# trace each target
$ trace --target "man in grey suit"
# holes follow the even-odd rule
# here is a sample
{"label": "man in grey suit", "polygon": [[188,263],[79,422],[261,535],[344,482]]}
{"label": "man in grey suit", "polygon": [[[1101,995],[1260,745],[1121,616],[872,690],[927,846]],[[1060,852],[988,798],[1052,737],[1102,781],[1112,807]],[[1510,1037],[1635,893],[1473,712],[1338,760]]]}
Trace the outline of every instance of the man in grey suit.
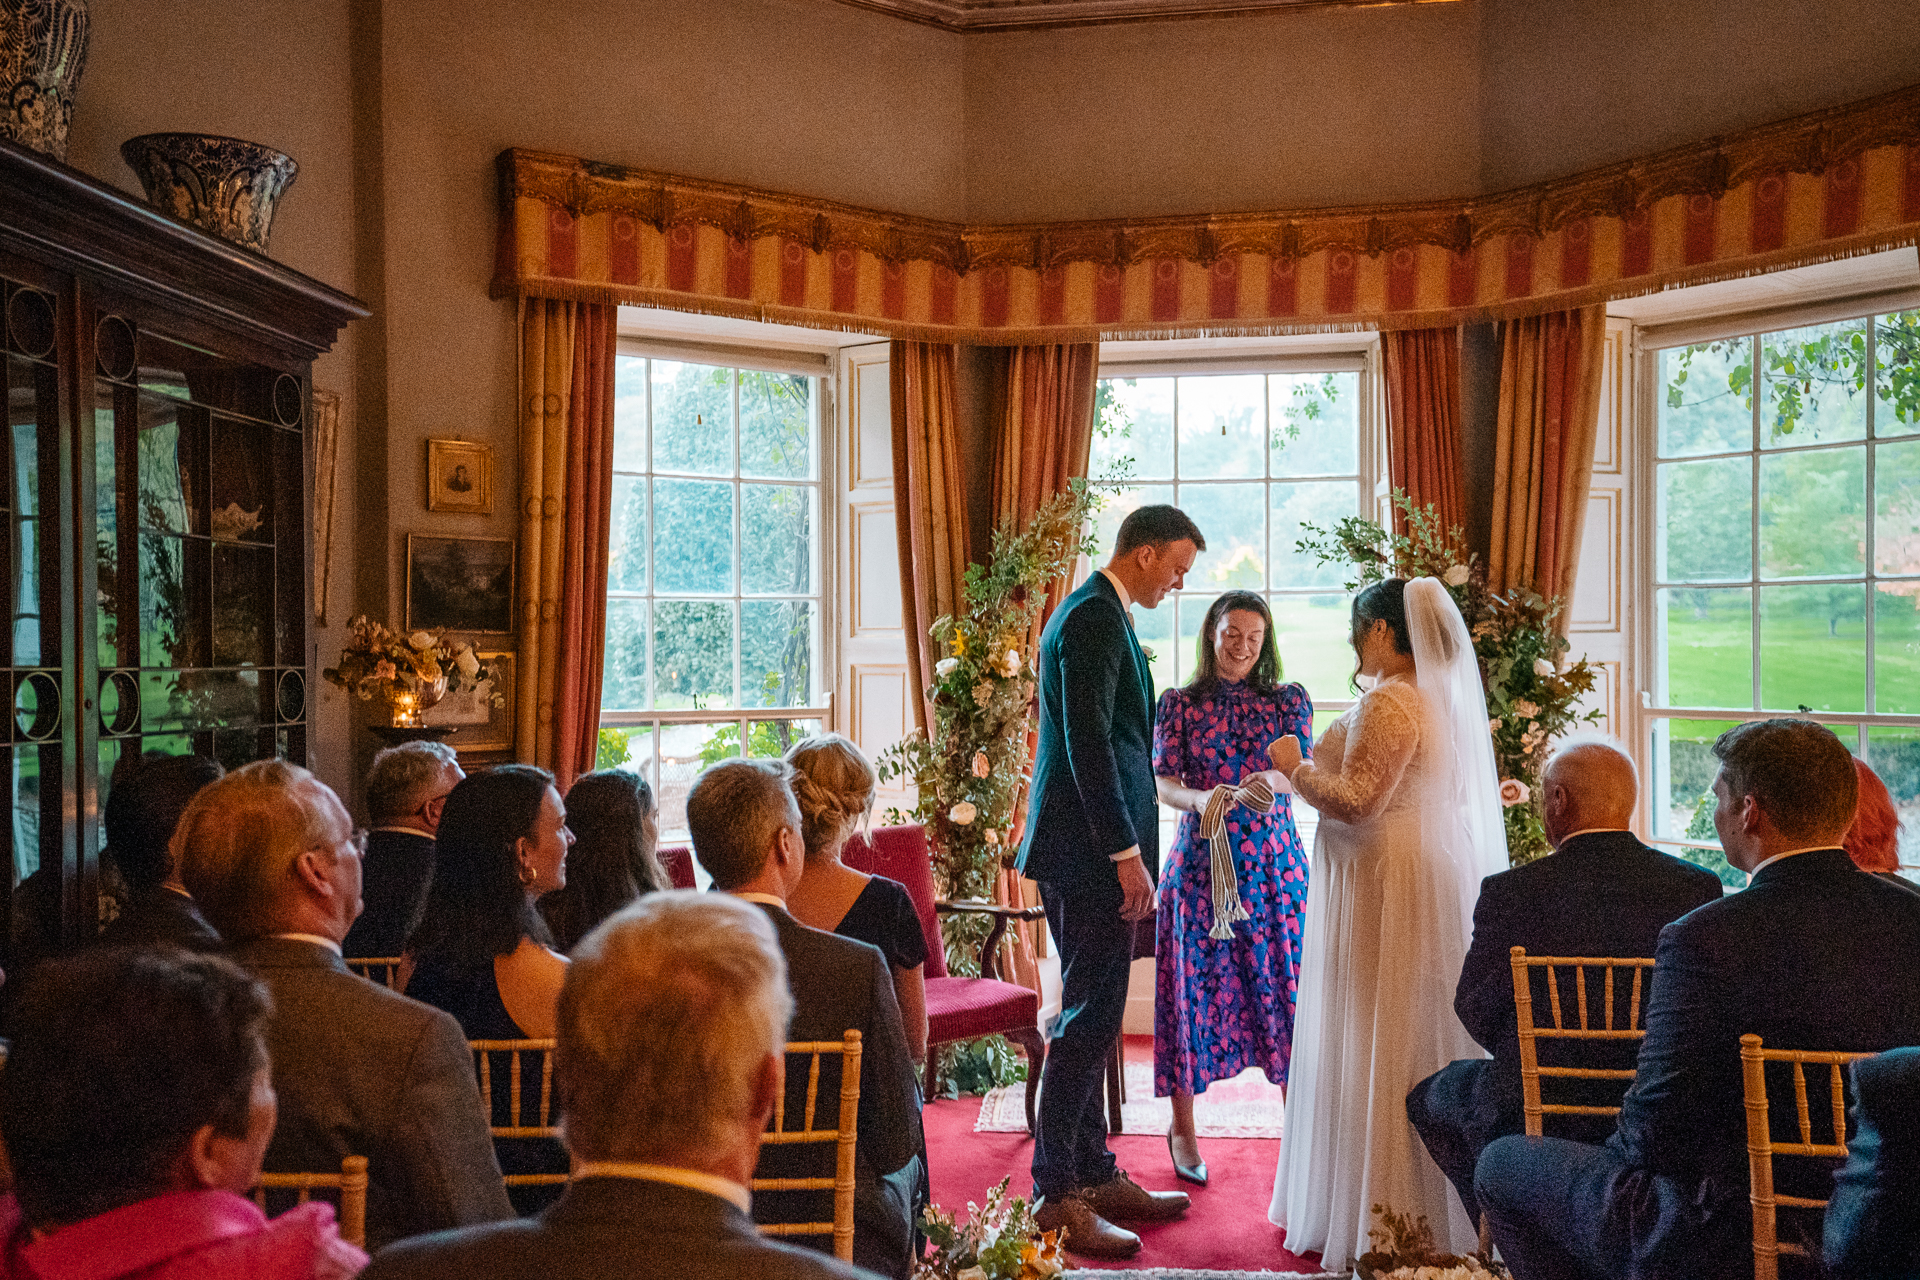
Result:
{"label": "man in grey suit", "polygon": [[512,1217],[463,1033],[453,1017],[355,975],[341,960],[340,945],[360,908],[361,841],[336,794],[304,769],[275,759],[246,765],[199,792],[182,816],[170,849],[187,887],[207,918],[232,947],[232,956],[268,985],[276,1007],[268,1032],[280,1117],[264,1163],[268,1172],[336,1171],[347,1154],[368,1158],[367,1243],[373,1248],[407,1235]]}
{"label": "man in grey suit", "polygon": [[546,1280],[550,1277],[691,1280],[872,1280],[870,1274],[814,1252],[759,1235],[748,1215],[749,1189],[764,1128],[783,1087],[784,1047],[791,1004],[785,963],[767,916],[725,895],[665,891],[647,895],[602,924],[575,948],[560,999],[557,1069],[575,1175],[562,1197],[538,1218],[462,1229],[402,1242],[382,1251],[363,1275],[368,1280]]}
{"label": "man in grey suit", "polygon": [[[838,1041],[848,1029],[863,1033],[856,1155],[854,1262],[873,1271],[903,1280],[911,1270],[914,1225],[926,1177],[918,1086],[886,957],[871,944],[805,927],[785,911],[785,898],[799,882],[804,866],[801,816],[789,784],[792,768],[782,760],[735,760],[713,766],[698,776],[687,798],[688,824],[696,856],[719,888],[757,904],[772,923],[785,959],[794,1008],[789,1038],[798,1041]],[[826,1193],[774,1193],[755,1196],[754,1215],[757,1221],[825,1221],[832,1213]],[[820,1150],[789,1145],[769,1147],[761,1158],[759,1177],[822,1176]],[[831,1098],[839,1091],[838,1059],[823,1059],[818,1097]],[[806,1083],[796,1075],[787,1084],[787,1115],[803,1115]],[[829,1237],[801,1237],[829,1249]]]}

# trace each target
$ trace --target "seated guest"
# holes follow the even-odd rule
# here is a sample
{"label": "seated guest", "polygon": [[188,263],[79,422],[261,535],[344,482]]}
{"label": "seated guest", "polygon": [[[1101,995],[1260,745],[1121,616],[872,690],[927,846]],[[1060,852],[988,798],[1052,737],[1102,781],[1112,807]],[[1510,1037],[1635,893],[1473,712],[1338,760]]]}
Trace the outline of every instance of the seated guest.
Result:
{"label": "seated guest", "polygon": [[656,807],[652,789],[638,773],[622,769],[605,769],[576,778],[565,798],[568,825],[576,839],[566,856],[565,885],[539,899],[538,907],[560,952],[569,952],[595,927],[641,895],[672,887],[657,858]]}
{"label": "seated guest", "polygon": [[[1544,830],[1554,855],[1484,879],[1476,906],[1472,939],[1453,1004],[1464,1027],[1493,1058],[1454,1062],[1415,1086],[1406,1099],[1409,1116],[1434,1159],[1458,1191],[1472,1221],[1480,1216],[1472,1191],[1475,1162],[1494,1138],[1524,1132],[1510,947],[1523,946],[1531,956],[1651,957],[1663,926],[1723,894],[1719,877],[1703,868],[1646,847],[1627,830],[1637,804],[1637,777],[1632,760],[1614,744],[1594,738],[1576,738],[1559,747],[1542,772]],[[1634,1041],[1567,1044],[1537,1041],[1539,1060],[1546,1065],[1633,1069],[1638,1046]],[[1550,1100],[1600,1106],[1616,1105],[1624,1088],[1619,1081],[1558,1081]],[[1551,1116],[1546,1131],[1586,1142],[1603,1142],[1614,1127],[1611,1116]],[[1538,1025],[1550,1016],[1545,973],[1534,971],[1534,1016]],[[1579,1026],[1573,974],[1560,973],[1561,995],[1570,1025]],[[1616,989],[1616,1025],[1625,1025],[1631,982]],[[1588,986],[1589,1006],[1598,1016],[1604,999],[1599,985]]]}
{"label": "seated guest", "polygon": [[111,786],[105,809],[106,853],[119,868],[129,894],[119,915],[102,932],[100,942],[114,946],[149,946],[172,944],[196,951],[218,951],[223,945],[217,932],[204,920],[180,879],[168,847],[181,815],[194,795],[226,772],[217,762],[197,755],[164,755],[154,752]]}
{"label": "seated guest", "polygon": [[367,1238],[372,1247],[419,1232],[512,1216],[482,1110],[476,1105],[474,1071],[465,1040],[453,1017],[353,974],[340,957],[340,944],[360,907],[360,840],[335,793],[302,768],[275,760],[249,763],[198,793],[183,815],[172,846],[185,884],[240,963],[267,984],[276,1009],[267,1031],[280,1119],[265,1161],[268,1170],[290,1172],[336,1171],[347,1154],[369,1158]]}
{"label": "seated guest", "polygon": [[1904,1280],[1920,1274],[1920,1170],[1920,1048],[1905,1047],[1851,1063],[1854,1103],[1852,1110],[1854,1133],[1846,1164],[1836,1173],[1834,1190],[1824,1219],[1825,1259],[1833,1280]]}
{"label": "seated guest", "polygon": [[557,1072],[566,1107],[566,1141],[577,1162],[576,1175],[558,1202],[536,1219],[473,1227],[402,1242],[382,1251],[367,1280],[547,1280],[551,1277],[620,1277],[624,1280],[806,1280],[867,1275],[831,1258],[759,1235],[748,1216],[749,1190],[761,1139],[782,1086],[783,1046],[791,1006],[782,954],[766,917],[724,896],[671,891],[647,895],[597,928],[575,950],[561,1000]]}
{"label": "seated guest", "polygon": [[399,956],[424,901],[435,864],[435,838],[446,800],[465,775],[452,748],[443,743],[424,741],[399,744],[376,753],[367,780],[367,805],[371,825],[364,860],[364,910],[348,934],[342,949],[349,958]]}
{"label": "seated guest", "polygon": [[[1771,1047],[1874,1052],[1920,1040],[1920,898],[1856,869],[1840,844],[1853,818],[1858,784],[1850,755],[1831,730],[1805,719],[1777,719],[1741,724],[1716,740],[1715,825],[1729,864],[1750,874],[1749,888],[1696,909],[1661,931],[1635,1081],[1605,1146],[1556,1138],[1503,1137],[1489,1145],[1477,1165],[1474,1191],[1516,1280],[1562,1277],[1721,1277],[1748,1274],[1752,1241],[1739,1037],[1756,1033]],[[1810,1161],[1778,1163],[1775,1188],[1784,1194],[1825,1198],[1832,1179]],[[1789,1072],[1768,1073],[1775,1122],[1789,1125],[1796,1108]],[[1815,1115],[1828,1110],[1825,1073],[1808,1072],[1808,1101]]]}
{"label": "seated guest", "polygon": [[801,813],[806,866],[799,885],[787,898],[787,909],[800,923],[878,946],[888,960],[913,1061],[924,1062],[928,1034],[924,974],[926,958],[925,933],[911,896],[899,882],[847,868],[839,859],[847,840],[872,809],[878,779],[871,765],[851,741],[836,733],[804,739],[790,749],[785,757],[795,770],[792,785]]}
{"label": "seated guest", "polygon": [[1857,867],[1920,894],[1920,885],[1899,875],[1898,844],[1900,817],[1886,785],[1866,763],[1856,757],[1854,763],[1859,782],[1859,801],[1854,820],[1842,844]]}
{"label": "seated guest", "polygon": [[[547,771],[526,765],[506,765],[465,779],[450,793],[440,820],[435,871],[419,923],[409,940],[402,988],[406,994],[453,1015],[468,1040],[547,1039],[556,1033],[559,997],[568,962],[550,948],[547,928],[534,904],[540,896],[562,886],[570,835],[562,803]],[[565,1173],[569,1165],[564,1151],[553,1138],[497,1138],[495,1151],[506,1174]],[[503,1119],[512,1106],[510,1065],[502,1054],[491,1072],[496,1123],[538,1127],[540,1088],[523,1089],[518,1119]],[[514,1206],[525,1214],[543,1207],[559,1194],[556,1184],[512,1188]],[[528,1054],[522,1068],[538,1082],[539,1055]]]}
{"label": "seated guest", "polygon": [[257,1182],[277,1109],[264,1038],[271,1005],[265,989],[229,960],[164,948],[102,951],[47,962],[29,979],[15,1011],[13,1051],[0,1080],[0,1132],[12,1160],[13,1192],[0,1198],[0,1278],[115,1280],[346,1280],[367,1264],[364,1253],[339,1238],[332,1206],[315,1200],[271,1221],[243,1194]]}
{"label": "seated guest", "polygon": [[[732,760],[708,768],[695,781],[687,799],[687,818],[695,854],[718,888],[757,903],[773,923],[786,962],[794,1009],[789,1038],[798,1041],[839,1040],[848,1029],[863,1035],[856,1160],[854,1261],[884,1276],[904,1277],[909,1273],[918,1194],[924,1175],[924,1147],[917,1085],[886,958],[872,945],[805,927],[783,905],[805,870],[801,817],[788,781],[793,770],[782,760]],[[755,1197],[754,1212],[758,1221],[825,1221],[831,1212],[825,1193],[773,1193]],[[784,1145],[768,1148],[759,1164],[762,1177],[820,1176],[820,1150]],[[787,1081],[787,1114],[796,1125],[804,1107],[805,1081],[798,1073]],[[838,1091],[837,1061],[823,1059],[819,1098],[832,1098]],[[823,1250],[831,1249],[830,1236],[797,1238]]]}

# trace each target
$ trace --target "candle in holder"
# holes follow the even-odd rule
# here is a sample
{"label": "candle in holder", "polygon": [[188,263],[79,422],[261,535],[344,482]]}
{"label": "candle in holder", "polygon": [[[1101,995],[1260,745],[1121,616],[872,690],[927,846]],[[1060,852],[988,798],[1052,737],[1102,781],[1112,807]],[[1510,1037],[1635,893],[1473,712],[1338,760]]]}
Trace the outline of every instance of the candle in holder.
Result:
{"label": "candle in holder", "polygon": [[420,723],[416,702],[416,696],[409,691],[395,695],[393,723],[398,727],[417,727]]}

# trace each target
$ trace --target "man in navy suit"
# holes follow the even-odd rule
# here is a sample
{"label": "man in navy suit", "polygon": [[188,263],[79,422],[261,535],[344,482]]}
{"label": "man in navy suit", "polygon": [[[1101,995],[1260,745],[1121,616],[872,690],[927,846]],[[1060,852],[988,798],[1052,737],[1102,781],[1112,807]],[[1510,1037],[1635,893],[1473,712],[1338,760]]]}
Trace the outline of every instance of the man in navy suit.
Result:
{"label": "man in navy suit", "polygon": [[1134,510],[1122,523],[1110,562],[1060,605],[1042,635],[1039,657],[1040,733],[1019,870],[1037,882],[1061,960],[1061,1011],[1052,1031],[1038,1109],[1033,1176],[1042,1228],[1064,1230],[1067,1249],[1092,1257],[1126,1257],[1139,1250],[1139,1236],[1113,1225],[1113,1220],[1150,1221],[1178,1217],[1189,1204],[1185,1194],[1149,1192],[1130,1181],[1107,1148],[1101,1094],[1104,1066],[1121,1031],[1131,959],[1133,923],[1152,913],[1158,858],[1158,812],[1151,762],[1153,687],[1147,659],[1133,634],[1129,606],[1157,607],[1168,591],[1179,587],[1206,542],[1193,522],[1175,506],[1151,505]]}
{"label": "man in navy suit", "polygon": [[[1494,1057],[1454,1062],[1415,1086],[1406,1099],[1409,1116],[1435,1161],[1449,1177],[1474,1221],[1480,1213],[1472,1191],[1475,1164],[1482,1150],[1496,1138],[1524,1132],[1510,947],[1523,946],[1531,956],[1651,957],[1664,926],[1723,894],[1715,873],[1644,846],[1627,830],[1637,804],[1637,777],[1632,759],[1608,740],[1589,736],[1570,739],[1548,760],[1541,781],[1544,827],[1554,855],[1484,879],[1475,909],[1473,934],[1453,1003],[1464,1028]],[[1633,1069],[1638,1047],[1634,1041],[1581,1042],[1570,1056],[1558,1052],[1564,1042],[1538,1041],[1542,1065]],[[1620,1102],[1619,1081],[1559,1081],[1551,1100],[1606,1107]],[[1610,1116],[1553,1116],[1550,1132],[1586,1142],[1603,1143],[1614,1125]],[[1571,1025],[1578,1025],[1574,975],[1560,972],[1561,997]],[[1533,971],[1535,1017],[1545,1018],[1549,1002],[1544,972]],[[1616,987],[1614,1026],[1626,1025],[1631,982]],[[1603,995],[1589,986],[1589,1008],[1598,1018]]]}
{"label": "man in navy suit", "polygon": [[[1751,1222],[1739,1038],[1752,1032],[1771,1047],[1875,1052],[1920,1041],[1920,897],[1857,869],[1840,844],[1853,819],[1858,787],[1852,756],[1829,729],[1808,720],[1776,719],[1739,725],[1716,740],[1715,825],[1730,864],[1750,874],[1749,888],[1691,912],[1661,931],[1637,1074],[1611,1136],[1603,1147],[1556,1138],[1502,1137],[1487,1148],[1476,1167],[1475,1192],[1515,1279],[1741,1277],[1751,1270]],[[1803,1159],[1776,1166],[1776,1190],[1792,1195],[1826,1197],[1831,1173]],[[1796,1108],[1790,1073],[1769,1072],[1770,1107],[1776,1123],[1790,1126]],[[1807,1101],[1816,1116],[1828,1113],[1827,1076],[1807,1072]]]}

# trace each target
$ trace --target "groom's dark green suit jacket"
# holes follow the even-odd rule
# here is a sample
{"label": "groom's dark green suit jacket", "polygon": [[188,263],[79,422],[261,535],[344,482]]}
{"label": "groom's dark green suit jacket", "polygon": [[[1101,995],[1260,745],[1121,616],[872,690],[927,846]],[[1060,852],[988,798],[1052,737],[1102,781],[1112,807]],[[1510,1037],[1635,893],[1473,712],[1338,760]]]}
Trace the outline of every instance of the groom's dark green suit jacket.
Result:
{"label": "groom's dark green suit jacket", "polygon": [[1044,630],[1039,653],[1039,742],[1032,780],[1027,831],[1017,866],[1029,878],[1063,885],[1117,882],[1112,856],[1138,844],[1148,872],[1158,878],[1158,812],[1151,762],[1152,675],[1113,585],[1098,571],[1060,605]]}

